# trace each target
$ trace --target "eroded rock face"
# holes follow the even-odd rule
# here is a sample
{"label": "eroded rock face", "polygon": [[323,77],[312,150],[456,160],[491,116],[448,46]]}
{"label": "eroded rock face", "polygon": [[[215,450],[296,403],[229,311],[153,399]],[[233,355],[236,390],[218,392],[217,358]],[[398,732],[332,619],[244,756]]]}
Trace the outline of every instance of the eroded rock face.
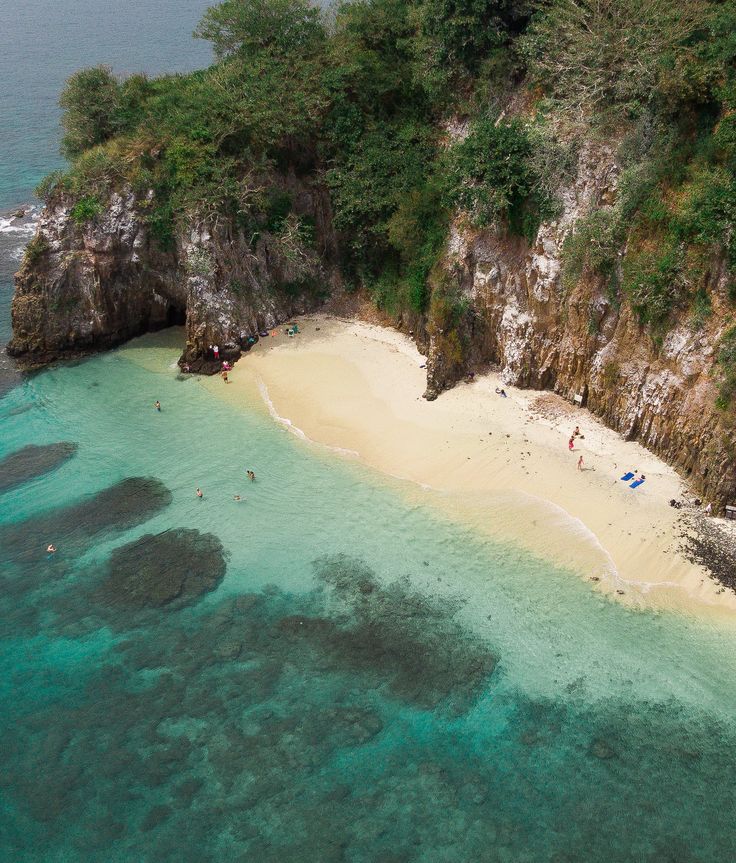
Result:
{"label": "eroded rock face", "polygon": [[185,294],[178,278],[175,255],[161,253],[150,240],[144,221],[139,212],[141,203],[130,190],[112,194],[101,214],[85,225],[78,225],[71,216],[72,201],[62,196],[44,209],[34,240],[16,277],[16,288],[11,310],[13,336],[7,350],[26,367],[41,365],[54,359],[110,347],[149,330],[159,328],[171,322],[172,311],[184,304]]}
{"label": "eroded rock face", "polygon": [[[259,330],[271,328],[292,316],[316,308],[339,282],[333,262],[337,255],[328,196],[324,190],[288,175],[278,182],[291,197],[296,215],[308,217],[314,225],[315,247],[309,254],[287,254],[283,243],[266,231],[250,235],[226,221],[193,225],[176,237],[173,250],[163,253],[151,235],[146,218],[148,201],[139,199],[129,187],[111,194],[100,215],[80,226],[71,216],[74,200],[61,194],[45,207],[37,231],[18,274],[12,308],[13,337],[6,350],[27,368],[113,346],[142,333],[174,324],[186,324],[187,342],[182,360],[193,364],[207,357],[208,346],[218,344],[222,356],[235,355]],[[211,374],[218,366],[204,363],[200,370]]]}
{"label": "eroded rock face", "polygon": [[553,390],[568,399],[579,393],[584,405],[629,439],[639,441],[682,471],[695,488],[714,501],[728,502],[736,497],[736,436],[716,407],[718,371],[716,365],[717,346],[731,316],[727,292],[727,274],[722,260],[711,261],[709,291],[714,312],[698,329],[692,325],[686,310],[660,344],[640,324],[624,296],[612,302],[607,285],[595,277],[584,278],[566,294],[561,279],[563,243],[576,221],[596,207],[611,205],[616,199],[618,170],[611,147],[589,145],[581,150],[575,181],[562,191],[564,209],[557,222],[542,225],[531,247],[524,239],[505,236],[491,230],[473,231],[457,222],[453,227],[445,261],[446,271],[467,299],[469,310],[464,323],[465,354],[463,364],[449,361],[441,339],[430,338],[428,365],[428,398],[435,397],[468,370],[490,362],[498,365],[507,384]]}
{"label": "eroded rock face", "polygon": [[[579,393],[584,404],[627,438],[638,440],[678,468],[706,498],[721,503],[736,500],[736,435],[715,406],[717,391],[717,347],[732,313],[727,296],[727,276],[722,259],[711,261],[708,290],[713,314],[696,330],[685,313],[660,344],[638,322],[625,297],[612,300],[607,285],[591,275],[565,293],[561,279],[563,242],[578,220],[594,209],[615,203],[619,173],[613,147],[589,143],[580,149],[576,176],[562,191],[563,210],[557,221],[541,225],[533,244],[492,230],[475,231],[458,221],[452,227],[443,269],[468,301],[460,335],[462,347],[418,318],[405,321],[428,356],[427,398],[434,398],[469,370],[496,362],[507,384],[550,389],[568,398]],[[295,213],[314,223],[315,245],[307,254],[291,254],[267,231],[249,235],[225,221],[193,225],[177,237],[173,251],[163,254],[150,237],[145,217],[146,205],[126,189],[112,195],[103,213],[83,227],[70,217],[71,201],[60,198],[45,208],[34,245],[17,276],[12,310],[13,338],[7,350],[28,367],[114,345],[143,332],[173,323],[186,322],[186,346],[180,362],[194,371],[210,374],[219,369],[209,346],[218,344],[221,358],[236,359],[258,332],[313,309],[339,288],[338,253],[327,191],[316,181],[290,176],[278,177],[278,186],[290,195]]]}

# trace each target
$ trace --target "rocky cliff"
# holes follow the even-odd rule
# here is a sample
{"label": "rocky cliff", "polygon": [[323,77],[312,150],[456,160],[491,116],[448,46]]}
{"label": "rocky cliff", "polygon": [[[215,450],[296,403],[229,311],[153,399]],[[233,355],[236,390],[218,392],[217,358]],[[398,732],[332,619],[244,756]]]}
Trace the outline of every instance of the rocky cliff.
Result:
{"label": "rocky cliff", "polygon": [[583,404],[628,439],[637,440],[681,470],[694,488],[708,498],[723,503],[736,501],[736,433],[728,417],[716,407],[718,388],[717,346],[733,314],[724,262],[717,255],[711,260],[706,287],[713,308],[706,320],[695,320],[689,310],[683,310],[665,337],[656,339],[638,320],[625,296],[613,294],[602,278],[585,272],[573,289],[564,290],[562,276],[562,242],[591,209],[615,204],[619,172],[612,148],[589,145],[581,148],[575,180],[562,190],[563,210],[557,221],[541,226],[533,243],[494,231],[475,231],[455,221],[443,266],[444,273],[463,299],[464,314],[454,336],[461,344],[448,347],[447,332],[429,322],[428,397],[432,398],[463,375],[490,362],[499,366],[504,381],[517,386],[550,389],[570,399],[580,395]]}
{"label": "rocky cliff", "polygon": [[214,371],[215,365],[207,362],[208,346],[218,343],[223,356],[236,356],[249,345],[248,339],[295,314],[315,308],[337,284],[336,253],[328,198],[325,191],[288,176],[279,178],[279,187],[290,196],[295,217],[304,217],[313,226],[309,244],[302,241],[291,224],[283,225],[278,233],[237,227],[232,220],[192,221],[187,230],[178,232],[170,250],[162,251],[152,237],[147,216],[147,200],[138,198],[128,186],[111,193],[101,213],[81,224],[74,217],[74,200],[62,194],[48,202],[18,274],[12,308],[13,337],[6,350],[27,368],[113,346],[142,333],[174,324],[186,324],[186,346],[181,359],[195,370]]}
{"label": "rocky cliff", "polygon": [[[614,204],[619,174],[613,148],[589,144],[580,150],[576,176],[561,192],[563,210],[555,222],[542,224],[533,243],[498,230],[474,230],[456,219],[439,271],[462,300],[462,315],[449,332],[431,303],[428,318],[411,323],[428,354],[427,398],[433,398],[469,371],[496,363],[508,384],[551,389],[570,399],[579,394],[583,404],[628,438],[638,440],[677,467],[705,497],[722,503],[736,498],[736,434],[726,415],[717,409],[717,347],[730,315],[723,261],[714,258],[707,281],[713,314],[696,324],[685,311],[663,339],[655,339],[640,325],[624,295],[613,296],[600,277],[585,273],[573,289],[563,289],[562,249],[565,238],[590,210]],[[27,367],[113,345],[143,332],[174,323],[186,323],[186,345],[182,358],[195,370],[214,371],[207,359],[208,346],[217,342],[223,354],[237,356],[255,333],[315,307],[339,286],[337,242],[331,224],[329,197],[322,187],[291,177],[282,180],[292,199],[295,213],[310,218],[315,240],[309,248],[265,231],[250,234],[229,221],[195,225],[177,236],[172,251],[160,252],[148,233],[145,204],[127,188],[112,194],[103,213],[81,226],[71,218],[71,202],[61,197],[47,206],[18,276],[12,310],[14,338],[7,349]]]}

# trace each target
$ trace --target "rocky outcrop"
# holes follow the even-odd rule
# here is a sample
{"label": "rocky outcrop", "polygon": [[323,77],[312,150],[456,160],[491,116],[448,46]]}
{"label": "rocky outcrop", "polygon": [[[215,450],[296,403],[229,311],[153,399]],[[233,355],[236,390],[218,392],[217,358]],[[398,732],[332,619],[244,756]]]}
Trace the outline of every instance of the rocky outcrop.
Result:
{"label": "rocky outcrop", "polygon": [[696,489],[713,501],[728,502],[736,498],[736,433],[726,417],[716,407],[718,371],[716,365],[717,346],[731,316],[724,263],[716,258],[712,261],[707,287],[713,314],[696,324],[686,309],[661,342],[640,325],[624,295],[613,296],[601,279],[586,273],[576,286],[565,292],[562,280],[562,244],[578,219],[595,207],[611,205],[615,201],[618,171],[612,149],[604,146],[589,146],[581,151],[576,180],[562,192],[564,207],[558,222],[542,225],[533,244],[492,231],[474,231],[457,222],[453,227],[443,270],[464,299],[466,309],[458,332],[463,348],[461,361],[449,357],[444,333],[430,330],[427,397],[432,398],[469,370],[490,363],[497,364],[507,384],[550,389],[571,400],[578,394],[584,405],[627,438],[636,439],[682,471]]}
{"label": "rocky outcrop", "polygon": [[246,231],[226,220],[193,224],[177,235],[171,251],[161,251],[151,235],[146,214],[148,199],[139,199],[129,187],[111,193],[102,213],[81,226],[73,218],[73,200],[61,194],[46,206],[18,274],[12,308],[13,337],[7,349],[25,368],[114,346],[142,333],[174,324],[186,324],[186,347],[181,360],[202,371],[214,371],[216,364],[206,362],[209,345],[219,344],[223,356],[237,356],[250,338],[298,313],[315,308],[336,286],[335,249],[328,197],[324,191],[287,176],[279,181],[292,198],[295,217],[307,217],[314,228],[314,241],[308,245],[284,233]]}
{"label": "rocky outcrop", "polygon": [[105,210],[89,224],[77,225],[71,215],[72,202],[61,195],[43,210],[36,235],[30,244],[16,280],[16,288],[11,311],[14,334],[7,351],[19,358],[25,367],[43,364],[53,359],[113,346],[141,333],[173,322],[177,309],[183,306],[185,297],[176,277],[175,256],[157,252],[152,247],[134,195],[129,190],[112,194]]}
{"label": "rocky outcrop", "polygon": [[[614,294],[598,277],[586,272],[574,288],[562,288],[562,243],[580,219],[593,209],[615,204],[619,172],[613,147],[589,143],[580,150],[576,177],[560,190],[563,208],[557,221],[541,225],[533,243],[497,230],[474,230],[459,220],[453,224],[446,254],[436,274],[462,300],[460,321],[446,327],[434,298],[429,318],[405,320],[428,355],[427,399],[434,397],[472,370],[496,363],[508,384],[551,389],[572,400],[574,396],[627,438],[639,440],[683,472],[704,496],[721,503],[736,499],[736,435],[727,417],[717,409],[717,347],[731,315],[723,260],[712,260],[707,287],[713,313],[695,326],[686,309],[660,342],[641,326],[623,294]],[[312,225],[312,238],[302,243],[296,222],[285,221],[278,232],[240,227],[228,219],[194,222],[176,236],[172,251],[161,252],[151,237],[146,216],[148,202],[125,188],[112,194],[102,214],[81,226],[71,217],[72,202],[61,196],[47,206],[18,276],[12,310],[14,338],[7,349],[27,367],[115,345],[143,332],[174,323],[186,323],[186,344],[181,360],[194,371],[213,372],[217,367],[207,350],[218,343],[222,357],[237,357],[261,331],[311,309],[339,288],[338,253],[327,192],[317,179],[297,178],[294,174],[270,180],[291,199],[292,218]]]}

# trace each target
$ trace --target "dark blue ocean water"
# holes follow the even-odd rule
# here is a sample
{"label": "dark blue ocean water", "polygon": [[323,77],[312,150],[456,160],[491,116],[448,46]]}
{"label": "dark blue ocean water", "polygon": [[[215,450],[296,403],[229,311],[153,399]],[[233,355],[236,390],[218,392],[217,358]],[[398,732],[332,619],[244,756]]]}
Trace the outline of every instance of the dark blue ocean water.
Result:
{"label": "dark blue ocean water", "polygon": [[[299,440],[273,422],[259,401],[223,402],[212,383],[176,373],[182,333],[173,329],[109,353],[11,381],[0,401],[0,860],[24,863],[232,861],[271,863],[718,863],[735,859],[736,631],[727,622],[626,609],[600,594],[580,576],[446,521],[403,488]],[[187,39],[203,2],[27,2],[6,9],[0,40],[1,98],[12,107],[12,123],[1,127],[1,204],[25,203],[38,177],[57,164],[54,100],[62,80],[78,65],[105,60],[121,71],[189,68],[208,61],[207,49]],[[8,218],[0,235],[4,288],[0,325],[7,332],[8,279],[27,230]],[[244,469],[254,468],[259,479],[249,484]]]}

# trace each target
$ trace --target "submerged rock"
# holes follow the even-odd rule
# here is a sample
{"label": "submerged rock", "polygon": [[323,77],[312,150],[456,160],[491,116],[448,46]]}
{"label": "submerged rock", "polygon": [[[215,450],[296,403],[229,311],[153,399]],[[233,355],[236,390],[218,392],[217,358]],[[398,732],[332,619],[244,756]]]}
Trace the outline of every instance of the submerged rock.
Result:
{"label": "submerged rock", "polygon": [[193,603],[218,586],[224,577],[226,567],[223,546],[216,536],[196,530],[180,528],[155,535],[148,534],[115,550],[109,559],[107,576],[98,594],[106,604],[132,610],[142,610],[148,608],[164,608],[174,610]]}
{"label": "submerged rock", "polygon": [[385,586],[380,584],[371,570],[360,561],[344,555],[320,559],[316,564],[319,577],[345,606],[343,614],[337,617],[302,615],[287,615],[277,623],[279,634],[286,639],[304,641],[315,650],[319,661],[328,661],[335,666],[366,673],[376,680],[376,685],[387,683],[393,696],[431,710],[443,703],[454,712],[462,713],[472,704],[494,670],[496,660],[482,641],[469,635],[453,618],[459,607],[445,598],[441,601],[411,591],[407,582],[399,581]]}
{"label": "submerged rock", "polygon": [[18,523],[5,526],[0,531],[0,546],[17,559],[34,559],[44,555],[48,542],[53,542],[65,559],[83,553],[93,538],[103,532],[122,531],[144,522],[171,502],[171,492],[159,479],[148,477],[129,477],[79,502],[35,516]]}
{"label": "submerged rock", "polygon": [[0,460],[0,493],[54,470],[76,453],[78,447],[76,443],[70,442],[60,442],[46,445],[28,445]]}
{"label": "submerged rock", "polygon": [[598,738],[592,742],[589,753],[600,760],[606,760],[614,758],[617,755],[615,751],[608,742],[600,738]]}

